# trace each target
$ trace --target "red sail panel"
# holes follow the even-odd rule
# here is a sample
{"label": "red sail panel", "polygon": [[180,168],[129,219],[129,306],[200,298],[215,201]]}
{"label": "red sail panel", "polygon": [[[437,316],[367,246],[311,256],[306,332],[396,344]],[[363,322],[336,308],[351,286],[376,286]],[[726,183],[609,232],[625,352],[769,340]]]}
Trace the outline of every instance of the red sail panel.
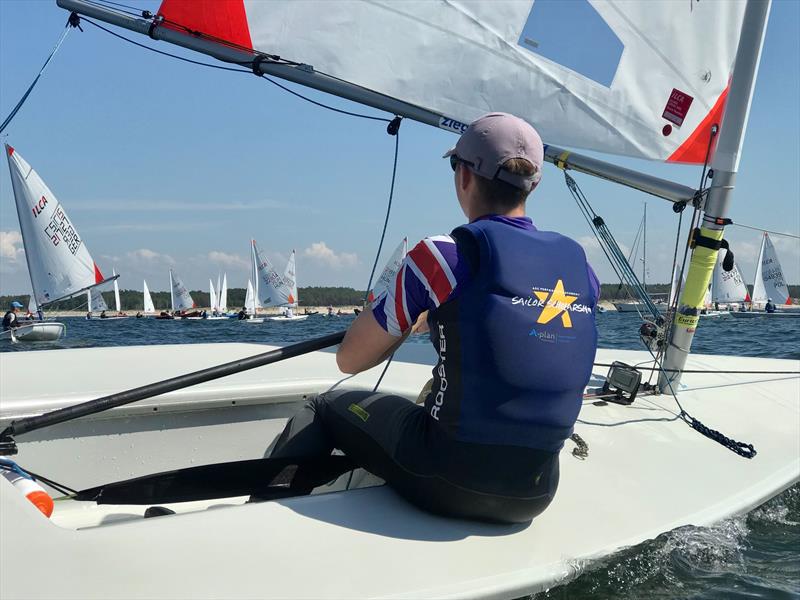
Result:
{"label": "red sail panel", "polygon": [[105,278],[103,276],[101,272],[95,262],[94,267],[95,283],[97,284],[103,282]]}
{"label": "red sail panel", "polygon": [[684,142],[667,160],[667,162],[703,164],[705,160],[708,144],[711,134],[711,129],[714,124],[721,124],[723,114],[729,88],[727,86],[720,95],[712,109],[689,137]]}
{"label": "red sail panel", "polygon": [[231,43],[235,45],[252,49],[252,43],[243,0],[163,0],[158,14],[168,20],[181,26]]}

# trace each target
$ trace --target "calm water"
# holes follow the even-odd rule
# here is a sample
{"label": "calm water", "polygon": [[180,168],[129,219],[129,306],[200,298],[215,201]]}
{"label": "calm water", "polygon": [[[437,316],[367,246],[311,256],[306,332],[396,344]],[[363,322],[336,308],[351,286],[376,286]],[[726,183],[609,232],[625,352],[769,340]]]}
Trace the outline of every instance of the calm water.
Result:
{"label": "calm water", "polygon": [[[536,600],[566,600],[596,598],[645,599],[697,599],[710,600],[733,598],[800,599],[800,486],[795,486],[749,514],[731,519],[710,528],[683,527],[599,561],[582,566],[583,574],[572,582],[536,596]],[[55,343],[21,344],[0,343],[0,351],[33,351],[42,349],[147,344],[231,342],[292,343],[344,329],[353,321],[353,316],[333,318],[313,316],[305,321],[288,324],[269,322],[262,325],[245,325],[234,321],[157,321],[150,319],[134,319],[106,322],[69,318],[60,320],[67,325],[67,337]],[[721,317],[703,319],[694,341],[693,352],[800,359],[800,319],[739,319]],[[605,313],[597,316],[601,347],[642,349],[637,339],[638,318],[635,314]],[[415,336],[410,343],[428,343],[423,336]]]}

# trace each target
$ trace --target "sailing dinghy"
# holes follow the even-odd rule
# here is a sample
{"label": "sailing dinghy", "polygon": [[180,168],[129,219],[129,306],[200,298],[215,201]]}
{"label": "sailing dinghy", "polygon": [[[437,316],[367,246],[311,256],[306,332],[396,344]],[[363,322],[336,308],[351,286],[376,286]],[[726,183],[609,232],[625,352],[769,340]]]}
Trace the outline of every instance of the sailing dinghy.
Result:
{"label": "sailing dinghy", "polygon": [[156,312],[152,298],[146,280],[143,280],[143,315],[154,315]]}
{"label": "sailing dinghy", "polygon": [[[227,318],[221,311],[220,306],[219,297],[211,279],[209,277],[209,297],[211,313],[203,317],[202,320],[227,320]],[[218,281],[218,287],[219,285],[219,279]]]}
{"label": "sailing dinghy", "polygon": [[[81,293],[110,280],[104,278],[62,205],[38,174],[12,146],[5,144],[17,212],[33,294],[38,312],[48,305]],[[2,332],[0,339],[16,339],[22,341],[52,341],[63,337],[66,328],[63,324],[50,321],[40,321],[24,325],[25,329],[14,333]]]}
{"label": "sailing dinghy", "polygon": [[285,298],[285,304],[279,305],[283,307],[285,311],[283,315],[267,317],[268,320],[278,322],[289,322],[302,321],[308,318],[309,315],[299,315],[292,312],[299,306],[299,300],[296,273],[296,269],[295,250],[292,250],[283,275],[283,282],[286,289],[282,291]]}
{"label": "sailing dinghy", "polygon": [[[536,30],[551,24],[538,16],[549,6],[571,7],[580,3],[473,1],[344,4],[237,0],[225,3],[165,1],[156,17],[131,15],[82,0],[57,0],[67,9],[279,76],[455,132],[480,114],[501,107],[534,122],[546,141],[659,160],[703,163],[715,129],[712,187],[701,191],[705,216],[673,315],[666,342],[641,351],[601,349],[575,431],[583,445],[568,441],[561,459],[561,482],[555,502],[529,525],[502,526],[440,518],[420,511],[362,473],[334,475],[348,466],[339,456],[319,464],[286,464],[261,458],[290,415],[312,395],[333,387],[373,390],[384,365],[347,379],[337,371],[334,354],[317,350],[342,340],[342,333],[273,350],[249,344],[97,348],[39,353],[51,376],[28,381],[30,358],[19,353],[0,355],[6,377],[0,381],[1,450],[25,466],[75,490],[58,502],[50,520],[0,477],[0,596],[30,596],[34,578],[38,596],[80,598],[180,597],[341,598],[519,598],[577,577],[585,563],[684,525],[708,525],[752,509],[800,480],[800,381],[798,361],[689,354],[703,299],[721,244],[769,9],[768,2],[692,3],[683,10],[676,2],[592,2],[598,25],[619,46],[610,73],[590,79],[580,64],[562,65],[557,48],[539,47]],[[547,158],[563,169],[595,174],[675,202],[692,202],[695,190],[548,145]],[[431,347],[402,346],[380,382],[380,390],[415,399],[437,357]],[[645,367],[629,368],[621,380],[606,370],[613,361],[655,365],[659,385],[630,396],[636,374],[650,376]],[[432,55],[471,66],[451,78],[452,64],[429,60]],[[100,396],[99,402],[63,413],[52,411]],[[690,416],[751,445],[721,438]],[[181,363],[212,369],[181,377]],[[268,494],[272,501],[246,503],[254,492]],[[600,403],[595,389],[604,383],[612,392]],[[295,497],[298,479],[315,494]],[[145,391],[114,393],[163,379]],[[87,563],[93,565],[94,577],[75,577]],[[222,353],[233,362],[214,365]],[[398,577],[398,564],[413,564]]]}

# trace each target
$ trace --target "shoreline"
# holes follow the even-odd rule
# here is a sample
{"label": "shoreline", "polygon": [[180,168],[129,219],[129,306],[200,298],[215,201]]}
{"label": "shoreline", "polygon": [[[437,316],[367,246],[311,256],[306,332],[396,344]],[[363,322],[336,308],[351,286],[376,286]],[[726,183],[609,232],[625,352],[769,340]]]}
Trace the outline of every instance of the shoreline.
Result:
{"label": "shoreline", "polygon": [[[44,311],[45,317],[58,318],[85,318],[88,311],[70,310],[55,310],[53,311]],[[315,311],[322,315],[327,314],[327,306],[306,306],[293,309],[295,315],[304,315],[306,310],[310,312]],[[270,307],[258,309],[258,314],[268,316],[280,315],[284,311],[279,307]],[[347,315],[354,315],[354,309],[361,309],[361,307],[353,305],[334,307],[334,315],[339,311]],[[133,317],[138,313],[142,311],[135,309],[125,310],[121,311],[128,316]],[[211,314],[211,308],[207,307],[198,307],[186,312],[207,310]],[[116,316],[116,310],[110,309],[105,312],[110,316]],[[93,312],[93,318],[99,319],[99,312]],[[168,309],[157,309],[156,315],[163,311],[168,311]],[[152,313],[145,316],[153,316]]]}

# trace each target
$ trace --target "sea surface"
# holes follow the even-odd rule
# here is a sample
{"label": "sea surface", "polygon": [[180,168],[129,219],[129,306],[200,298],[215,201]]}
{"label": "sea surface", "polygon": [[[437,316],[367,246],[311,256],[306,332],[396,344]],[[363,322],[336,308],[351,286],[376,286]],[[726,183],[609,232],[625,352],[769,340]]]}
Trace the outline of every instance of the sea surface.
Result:
{"label": "sea surface", "polygon": [[[535,596],[535,600],[576,600],[600,598],[677,600],[682,599],[710,600],[725,599],[800,599],[800,486],[796,485],[748,514],[732,518],[709,528],[683,527],[663,534],[657,538],[594,562],[579,566],[583,574],[571,582]],[[54,343],[0,343],[0,351],[34,351],[43,349],[130,345],[211,343],[220,342],[291,343],[343,330],[352,322],[354,316],[328,318],[316,314],[303,322],[287,323],[266,322],[262,325],[245,325],[234,321],[159,321],[151,319],[131,319],[106,322],[76,318],[58,319],[67,325],[66,338]],[[766,357],[800,359],[800,318],[770,318],[736,319],[732,317],[703,318],[693,343],[693,352]],[[599,345],[606,348],[643,349],[637,335],[639,320],[636,314],[608,312],[598,315]],[[413,336],[408,343],[428,343],[426,336]]]}

